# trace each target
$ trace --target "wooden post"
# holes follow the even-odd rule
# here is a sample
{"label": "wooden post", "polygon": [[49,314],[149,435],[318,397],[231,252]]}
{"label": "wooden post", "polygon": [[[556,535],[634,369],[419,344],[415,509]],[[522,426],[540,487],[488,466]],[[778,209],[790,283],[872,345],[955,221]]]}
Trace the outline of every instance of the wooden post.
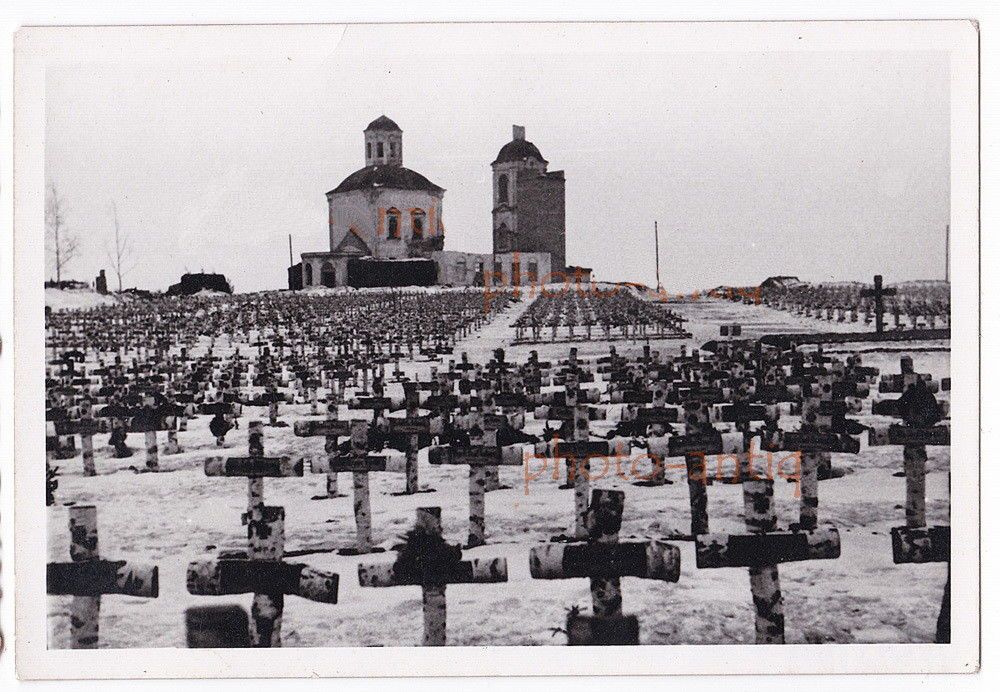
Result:
{"label": "wooden post", "polygon": [[[755,622],[756,640],[758,644],[784,644],[784,618],[783,603],[777,566],[776,564],[756,564],[749,567],[751,592],[755,609]],[[773,494],[774,484],[772,479],[763,479],[743,483],[743,489],[745,522],[749,533],[766,533],[776,530],[777,520],[773,502]]]}
{"label": "wooden post", "polygon": [[[263,478],[250,479],[252,505],[249,510],[247,528],[250,560],[274,561],[278,562],[282,561],[284,546],[284,509],[280,507],[264,507],[262,493]],[[251,609],[251,645],[255,647],[277,647],[281,645],[281,624],[284,602],[284,594],[280,592],[263,593],[254,592]],[[260,493],[255,491],[259,485]]]}
{"label": "wooden post", "polygon": [[94,424],[92,404],[88,398],[81,405],[81,423],[84,429],[80,431],[84,475],[89,477],[96,476],[96,468],[94,460],[93,445],[93,432]]}
{"label": "wooden post", "polygon": [[[419,452],[419,433],[412,431],[409,435],[406,453],[406,471],[405,494],[413,494],[419,492],[418,456]],[[408,382],[403,384],[406,401],[406,418],[414,420],[419,417],[418,404],[418,393],[415,383]]]}
{"label": "wooden post", "polygon": [[[574,489],[574,500],[576,523],[575,535],[579,540],[588,538],[587,517],[590,474],[590,458],[588,454],[569,458],[568,468],[572,468],[572,481]],[[585,407],[578,405],[579,390],[575,387],[567,387],[566,392],[567,406],[571,407],[573,416],[570,442],[583,441],[589,441],[589,413]]]}
{"label": "wooden post", "polygon": [[[708,533],[709,529],[706,456],[703,449],[700,454],[692,453],[685,455],[685,462],[691,514],[691,536]],[[699,400],[688,400],[683,403],[683,414],[686,435],[696,435],[704,432],[710,427],[707,404]]]}
{"label": "wooden post", "polygon": [[[99,560],[99,552],[97,522],[97,511],[95,505],[73,507],[69,508],[69,528],[71,539],[70,554],[72,562],[90,562]],[[100,595],[81,595],[72,597],[70,612],[70,628],[71,648],[78,649],[97,648],[99,636]]]}
{"label": "wooden post", "polygon": [[[157,425],[154,424],[149,426],[144,430],[145,440],[146,459],[145,461],[147,470],[155,472],[159,470],[158,459],[157,432]],[[154,404],[152,397],[146,397],[145,402],[145,406],[151,419],[153,418],[152,408]]]}
{"label": "wooden post", "polygon": [[[354,510],[356,522],[356,549],[359,554],[372,552],[373,547],[369,479],[368,472],[357,470],[352,473],[354,498]],[[367,447],[368,443],[367,424],[363,421],[352,421],[350,430],[351,434],[351,455],[354,460],[364,460],[368,453]]]}
{"label": "wooden post", "polygon": [[[343,497],[339,492],[338,481],[338,473],[334,471],[326,473],[326,497],[330,498]],[[337,435],[327,435],[325,439],[324,451],[329,456],[338,454],[338,439]],[[327,420],[337,420],[339,415],[339,408],[336,401],[327,401]],[[314,401],[315,404],[315,389],[313,389]]]}
{"label": "wooden post", "polygon": [[[433,579],[425,579],[422,586],[422,606],[424,622],[423,645],[428,646],[444,646],[446,642],[446,582]],[[416,514],[415,529],[426,536],[443,540],[440,508],[418,508]]]}

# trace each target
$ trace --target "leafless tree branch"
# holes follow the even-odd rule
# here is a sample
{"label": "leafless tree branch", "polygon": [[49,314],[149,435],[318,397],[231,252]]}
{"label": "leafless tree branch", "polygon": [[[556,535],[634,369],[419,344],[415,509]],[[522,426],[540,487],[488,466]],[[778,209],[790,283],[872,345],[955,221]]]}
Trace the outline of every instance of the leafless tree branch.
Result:
{"label": "leafless tree branch", "polygon": [[123,288],[123,277],[129,273],[135,266],[131,261],[134,249],[131,235],[127,230],[122,228],[118,218],[116,205],[112,201],[113,219],[114,227],[113,244],[105,243],[105,248],[108,259],[116,275],[118,283],[118,291],[121,292]]}
{"label": "leafless tree branch", "polygon": [[63,199],[59,194],[55,184],[50,182],[46,191],[45,216],[47,249],[51,257],[56,274],[56,281],[61,282],[63,273],[69,264],[79,253],[80,245],[78,236],[67,227]]}

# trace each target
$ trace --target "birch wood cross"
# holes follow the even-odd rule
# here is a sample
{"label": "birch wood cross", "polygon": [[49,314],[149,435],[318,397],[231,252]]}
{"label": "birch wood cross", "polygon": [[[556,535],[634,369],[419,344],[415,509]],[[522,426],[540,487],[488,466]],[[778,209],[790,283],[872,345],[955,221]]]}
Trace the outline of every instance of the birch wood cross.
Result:
{"label": "birch wood cross", "polygon": [[777,520],[773,498],[773,479],[759,477],[756,470],[748,462],[740,476],[744,478],[743,487],[744,511],[747,530],[746,534],[703,534],[696,536],[696,563],[698,568],[747,567],[750,574],[751,593],[754,606],[756,640],[757,644],[781,644],[785,642],[785,630],[783,604],[777,565],[784,562],[818,559],[834,559],[840,556],[840,536],[835,527],[821,527],[811,531],[792,532],[776,530]]}
{"label": "birch wood cross", "polygon": [[488,481],[486,471],[487,467],[512,466],[522,466],[524,462],[524,447],[520,445],[497,446],[497,432],[499,421],[487,422],[492,416],[478,412],[472,412],[459,417],[469,436],[469,445],[455,444],[430,448],[429,456],[430,463],[436,465],[469,465],[469,534],[467,547],[483,546],[486,542],[485,501]]}
{"label": "birch wood cross", "polygon": [[176,417],[172,415],[167,415],[164,410],[156,405],[154,397],[148,394],[143,397],[143,406],[136,411],[129,424],[128,428],[129,432],[143,432],[145,437],[146,463],[146,471],[153,472],[159,471],[159,451],[157,441],[157,432],[176,428]]}
{"label": "birch wood cross", "polygon": [[[599,441],[595,444],[590,441],[590,420],[607,416],[605,410],[584,405],[578,398],[580,393],[575,371],[571,369],[568,373],[565,388],[565,407],[535,408],[535,418],[545,420],[554,419],[564,421],[565,440],[554,438],[551,444],[536,444],[535,457],[540,458],[565,459],[567,471],[567,486],[574,489],[575,526],[574,535],[577,539],[587,539],[586,514],[589,499],[590,461],[595,456],[606,456],[613,453],[629,455],[632,449],[615,449],[615,444],[609,441]],[[618,447],[627,446],[622,441]],[[570,353],[575,354],[575,349]]]}
{"label": "birch wood cross", "polygon": [[70,647],[76,649],[97,648],[99,644],[100,605],[102,595],[124,595],[151,598],[158,597],[158,567],[121,560],[100,559],[96,507],[92,505],[81,505],[69,508],[70,554],[71,562],[48,563],[46,578],[48,595],[73,595],[70,610]]}
{"label": "birch wood cross", "polygon": [[281,630],[285,595],[294,595],[316,602],[336,604],[338,595],[339,577],[336,573],[320,570],[301,563],[283,562],[285,508],[258,504],[250,509],[248,524],[249,551],[221,551],[217,558],[192,561],[187,568],[187,591],[193,595],[216,596],[253,593],[251,617],[250,645],[256,647],[281,647]]}
{"label": "birch wood cross", "polygon": [[[325,438],[324,450],[328,458],[335,457],[339,454],[338,447],[338,437],[345,437],[350,435],[350,421],[339,421],[338,416],[338,405],[336,401],[332,400],[327,402],[327,417],[325,421],[307,420],[295,421],[293,428],[294,434],[299,437],[312,437],[321,436]],[[338,475],[336,469],[326,472],[325,494],[312,497],[315,500],[343,497],[338,488]],[[313,466],[313,473],[318,472]]]}
{"label": "birch wood cross", "polygon": [[79,405],[79,417],[75,420],[55,421],[54,426],[57,434],[75,434],[80,437],[84,475],[90,477],[97,475],[94,459],[94,447],[93,440],[94,436],[101,428],[93,414],[93,406],[89,398],[84,398]]}
{"label": "birch wood cross", "polygon": [[441,511],[439,507],[417,508],[414,528],[408,535],[394,562],[362,563],[358,565],[359,584],[364,587],[420,586],[422,591],[424,627],[423,642],[424,646],[443,646],[447,643],[446,600],[446,588],[448,584],[492,583],[507,582],[507,563],[504,557],[463,560],[461,548],[446,543],[442,536]]}
{"label": "birch wood cross", "polygon": [[254,593],[251,614],[253,624],[251,636],[253,646],[263,647],[280,646],[284,595],[291,594],[323,602],[336,603],[337,576],[300,565],[281,562],[284,551],[284,507],[265,506],[263,478],[268,477],[301,477],[304,473],[302,459],[293,461],[287,457],[268,457],[264,455],[263,421],[252,421],[248,427],[249,453],[248,457],[212,458],[205,461],[205,476],[244,477],[248,478],[248,509],[245,515],[249,550],[222,552],[218,558],[191,562],[188,567],[188,592],[197,595],[218,595],[242,593]]}
{"label": "birch wood cross", "polygon": [[356,543],[354,547],[340,550],[340,554],[362,554],[381,551],[373,546],[371,516],[369,473],[377,472],[406,473],[403,459],[369,454],[368,422],[363,420],[328,420],[323,421],[301,421],[296,424],[296,430],[308,431],[314,434],[324,434],[341,436],[350,435],[351,445],[349,454],[328,455],[312,459],[311,468],[313,473],[324,473],[351,472],[353,480],[353,505],[356,523]]}
{"label": "birch wood cross", "polygon": [[539,579],[589,578],[592,602],[592,616],[583,616],[572,608],[567,623],[567,633],[570,645],[616,645],[639,644],[639,629],[637,617],[622,615],[621,577],[635,577],[676,583],[679,579],[681,557],[678,547],[659,541],[619,541],[624,503],[624,492],[594,488],[586,517],[588,538],[586,543],[576,544],[548,543],[531,548],[529,559],[531,577]]}
{"label": "birch wood cross", "polygon": [[950,445],[950,427],[938,424],[949,413],[945,402],[938,402],[934,396],[939,384],[926,375],[915,373],[911,357],[902,357],[901,362],[901,375],[884,376],[880,386],[881,392],[902,392],[901,398],[873,402],[872,413],[903,419],[903,424],[873,426],[869,433],[869,446],[903,445],[903,459],[906,484],[905,505],[905,526],[891,528],[893,558],[894,564],[907,564],[933,562],[949,562],[949,571],[938,619],[936,641],[942,643],[950,641],[950,526],[926,526],[926,469],[928,445],[945,446]]}
{"label": "birch wood cross", "polygon": [[401,418],[391,417],[387,419],[390,434],[403,435],[407,438],[406,451],[405,486],[404,491],[399,495],[407,495],[435,491],[430,488],[420,488],[418,459],[421,435],[429,435],[432,431],[432,417],[419,414],[420,392],[418,383],[412,382],[404,382],[405,417]]}

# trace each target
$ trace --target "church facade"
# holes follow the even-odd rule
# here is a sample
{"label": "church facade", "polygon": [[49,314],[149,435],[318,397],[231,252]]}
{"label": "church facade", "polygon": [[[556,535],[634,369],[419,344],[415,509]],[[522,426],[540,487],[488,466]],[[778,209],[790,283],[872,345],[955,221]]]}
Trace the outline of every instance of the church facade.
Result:
{"label": "church facade", "polygon": [[523,286],[550,281],[565,269],[565,182],[562,172],[547,172],[547,163],[534,145],[524,139],[524,127],[514,126],[514,139],[501,149],[493,165],[494,206],[493,213],[493,253],[450,252],[444,249],[443,199],[445,190],[421,174],[403,166],[403,132],[396,123],[383,114],[364,129],[364,167],[351,174],[327,194],[330,251],[301,253],[301,263],[289,269],[289,287],[369,285],[357,276],[363,257],[368,271],[375,265],[380,274],[397,275],[396,285],[408,285],[409,277],[426,276],[429,261],[436,265],[430,270],[438,285],[467,286],[490,284]]}
{"label": "church facade", "polygon": [[429,259],[433,251],[443,249],[442,203],[445,190],[417,172],[403,166],[403,150],[402,131],[395,122],[383,115],[370,123],[364,131],[365,166],[346,177],[337,187],[327,192],[330,251],[302,254],[302,282],[304,286],[347,286],[349,261],[354,258],[371,257],[378,259]]}

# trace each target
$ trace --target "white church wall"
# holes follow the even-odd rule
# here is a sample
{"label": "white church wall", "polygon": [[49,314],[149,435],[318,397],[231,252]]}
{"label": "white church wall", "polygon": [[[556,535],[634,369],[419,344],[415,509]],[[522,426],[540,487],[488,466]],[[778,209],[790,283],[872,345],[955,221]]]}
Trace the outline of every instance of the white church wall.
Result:
{"label": "white church wall", "polygon": [[371,200],[372,192],[363,190],[354,190],[328,195],[329,205],[329,219],[330,249],[332,250],[340,244],[351,228],[354,228],[371,248],[374,235],[375,218],[372,208]]}
{"label": "white church wall", "polygon": [[[408,244],[413,240],[413,210],[422,210],[424,214],[424,240],[439,235],[443,208],[442,197],[426,191],[412,190],[381,189],[373,191],[359,190],[329,195],[330,244],[331,250],[335,249],[344,238],[351,228],[355,229],[368,245],[374,257],[394,259],[409,257]],[[388,239],[388,226],[385,219],[387,212],[396,209],[400,213],[399,240]]]}

